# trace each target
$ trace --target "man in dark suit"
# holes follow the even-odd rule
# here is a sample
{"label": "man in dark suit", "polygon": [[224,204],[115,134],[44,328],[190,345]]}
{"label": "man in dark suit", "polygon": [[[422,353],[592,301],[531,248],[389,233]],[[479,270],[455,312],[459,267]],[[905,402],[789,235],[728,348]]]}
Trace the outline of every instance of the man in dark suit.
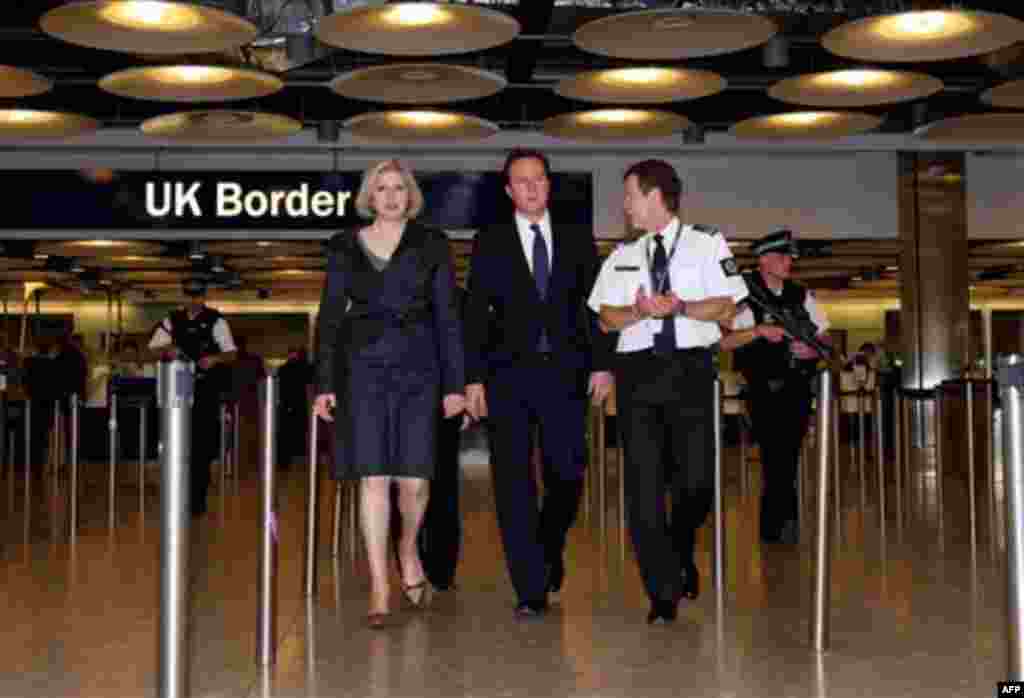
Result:
{"label": "man in dark suit", "polygon": [[[546,157],[537,151],[515,150],[508,155],[503,170],[505,189],[515,208],[514,220],[493,226],[475,237],[466,310],[468,411],[473,419],[488,418],[496,506],[509,572],[518,600],[516,612],[519,617],[541,616],[547,609],[547,593],[559,591],[564,575],[563,553],[566,537],[579,509],[585,460],[584,431],[587,394],[596,402],[604,400],[611,388],[611,345],[585,304],[600,265],[592,234],[572,235],[553,226],[549,213],[550,171]],[[543,460],[544,500],[538,509],[537,490],[530,463],[531,431],[538,425]]]}

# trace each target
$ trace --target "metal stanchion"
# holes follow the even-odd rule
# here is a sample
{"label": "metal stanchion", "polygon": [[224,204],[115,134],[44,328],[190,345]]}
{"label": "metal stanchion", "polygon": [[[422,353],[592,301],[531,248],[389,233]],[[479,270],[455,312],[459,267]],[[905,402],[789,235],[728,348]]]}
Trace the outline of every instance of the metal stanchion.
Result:
{"label": "metal stanchion", "polygon": [[237,401],[233,404],[232,441],[232,461],[231,474],[236,486],[239,480],[240,456],[240,405]]}
{"label": "metal stanchion", "polygon": [[274,665],[276,658],[277,525],[275,505],[276,410],[278,393],[277,376],[270,372],[263,382],[263,420],[262,486],[261,490],[262,510],[261,549],[259,583],[259,603],[257,625],[257,661],[262,666]]}
{"label": "metal stanchion", "polygon": [[183,698],[188,692],[188,610],[187,606],[189,551],[189,479],[191,448],[191,418],[194,377],[191,365],[181,361],[160,363],[158,377],[158,395],[161,425],[161,539],[160,618],[158,680],[160,698]]}
{"label": "metal stanchion", "polygon": [[31,492],[31,464],[32,442],[31,420],[32,408],[32,402],[30,398],[26,398],[25,403],[24,430],[24,511],[27,522],[29,516]]}
{"label": "metal stanchion", "polygon": [[307,489],[306,522],[305,569],[304,587],[306,596],[311,597],[317,595],[318,525],[319,480],[317,458],[318,426],[319,418],[311,409],[311,414],[309,426],[309,468]]}
{"label": "metal stanchion", "polygon": [[[817,497],[816,508],[816,522],[814,547],[815,559],[815,575],[812,593],[812,616],[810,625],[811,645],[816,652],[824,652],[829,648],[830,576],[830,523],[828,515],[828,489],[829,481],[827,440],[821,438],[818,443],[816,482]],[[831,373],[826,370],[820,373],[819,401],[826,404],[831,400]],[[821,410],[821,421],[820,428],[828,433],[829,410]]]}
{"label": "metal stanchion", "polygon": [[724,608],[725,588],[725,528],[723,500],[722,453],[722,433],[721,396],[722,388],[721,381],[716,377],[713,383],[714,455],[713,525],[714,529],[713,581],[715,592],[716,609],[720,610]]}
{"label": "metal stanchion", "polygon": [[874,408],[874,420],[878,486],[879,508],[879,516],[882,527],[884,528],[886,513],[885,481],[884,454],[884,420],[882,394],[880,389],[876,388],[874,392],[875,399]]}
{"label": "metal stanchion", "polygon": [[897,530],[901,531],[903,518],[902,511],[902,478],[903,458],[902,441],[903,419],[903,400],[897,389],[893,396],[893,413],[894,421],[893,425],[894,451],[894,481],[895,489],[894,493],[896,512]]}
{"label": "metal stanchion", "polygon": [[842,536],[841,521],[841,505],[842,501],[840,467],[840,437],[839,422],[841,413],[840,406],[841,396],[834,396],[829,401],[830,408],[831,428],[832,452],[833,501],[834,513],[837,535]]}
{"label": "metal stanchion", "polygon": [[110,527],[114,527],[115,519],[116,472],[116,463],[118,447],[118,421],[117,417],[118,401],[116,393],[111,392],[109,398],[109,418],[108,422],[109,438],[109,472],[108,495],[108,522]]}
{"label": "metal stanchion", "polygon": [[1021,393],[1024,388],[1024,357],[1016,354],[1001,358],[998,365],[998,379],[1003,411],[1003,455],[1005,472],[1004,479],[1007,507],[1007,606],[1008,680],[1024,680],[1024,642],[1021,634],[1024,623],[1024,598],[1021,593],[1024,582],[1024,464]]}
{"label": "metal stanchion", "polygon": [[225,404],[221,402],[219,411],[220,427],[220,456],[219,460],[220,466],[220,490],[222,497],[226,490],[226,476],[228,465],[227,457],[228,452],[227,445],[228,434],[227,421],[227,409]]}
{"label": "metal stanchion", "polygon": [[70,466],[69,519],[69,537],[72,542],[76,542],[78,519],[77,514],[78,492],[78,483],[80,424],[79,398],[78,393],[70,395],[70,455],[69,462]]}
{"label": "metal stanchion", "polygon": [[935,458],[935,472],[938,515],[939,541],[941,546],[945,540],[943,535],[944,527],[944,427],[943,392],[940,384],[935,390],[935,444],[934,448]]}
{"label": "metal stanchion", "polygon": [[972,382],[969,378],[964,380],[965,398],[965,411],[967,435],[967,467],[969,510],[969,519],[971,550],[975,551],[976,541],[976,512],[975,489],[975,450],[974,427],[974,404],[973,395],[974,387]]}

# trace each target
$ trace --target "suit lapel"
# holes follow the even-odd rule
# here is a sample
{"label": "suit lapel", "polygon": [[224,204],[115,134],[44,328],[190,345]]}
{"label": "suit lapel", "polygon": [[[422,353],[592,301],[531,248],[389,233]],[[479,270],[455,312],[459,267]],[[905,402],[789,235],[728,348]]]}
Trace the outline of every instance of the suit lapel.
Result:
{"label": "suit lapel", "polygon": [[554,220],[551,224],[552,248],[552,253],[553,257],[548,292],[548,298],[552,298],[560,281],[561,275],[561,270],[569,268],[566,263],[567,246],[563,241],[563,235],[558,233]]}

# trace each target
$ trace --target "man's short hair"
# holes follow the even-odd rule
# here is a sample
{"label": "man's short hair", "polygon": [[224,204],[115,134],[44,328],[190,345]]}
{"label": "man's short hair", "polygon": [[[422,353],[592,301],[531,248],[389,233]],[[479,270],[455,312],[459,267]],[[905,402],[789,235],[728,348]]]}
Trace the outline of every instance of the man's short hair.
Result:
{"label": "man's short hair", "polygon": [[639,189],[645,195],[649,194],[654,188],[658,189],[661,193],[666,209],[673,213],[678,213],[682,194],[682,182],[675,170],[669,163],[658,159],[649,159],[632,164],[626,171],[622,179],[626,181],[631,175],[636,177]]}
{"label": "man's short hair", "polygon": [[505,185],[510,185],[510,170],[512,165],[519,160],[528,159],[535,159],[542,163],[545,176],[550,179],[551,172],[549,160],[545,154],[538,150],[525,148],[516,148],[508,153],[503,167],[502,174]]}

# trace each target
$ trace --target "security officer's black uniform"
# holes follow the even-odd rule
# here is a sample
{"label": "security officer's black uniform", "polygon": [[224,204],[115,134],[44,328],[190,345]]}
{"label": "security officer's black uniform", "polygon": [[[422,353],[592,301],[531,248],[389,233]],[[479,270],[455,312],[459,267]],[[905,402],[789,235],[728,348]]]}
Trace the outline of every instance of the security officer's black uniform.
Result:
{"label": "security officer's black uniform", "polygon": [[[748,396],[755,440],[759,443],[763,484],[760,523],[761,539],[767,542],[798,542],[798,512],[797,477],[800,446],[807,431],[812,397],[812,381],[818,360],[802,360],[793,356],[790,345],[792,338],[774,343],[760,337],[736,350],[735,366],[743,375],[748,385]],[[809,295],[805,287],[788,279],[783,282],[781,294],[770,290],[759,271],[754,271],[744,275],[748,287],[759,286],[776,299],[778,306],[799,313],[807,311]],[[757,256],[772,251],[795,255],[796,249],[788,230],[764,237],[750,248]],[[753,325],[773,324],[774,320],[752,303],[749,307],[753,315]]]}
{"label": "security officer's black uniform", "polygon": [[199,367],[199,361],[205,357],[236,350],[228,331],[226,340],[218,340],[214,330],[220,322],[225,322],[220,312],[204,305],[196,317],[190,317],[187,309],[183,308],[174,311],[154,328],[149,348],[156,350],[167,344],[174,344],[184,357],[196,365],[191,432],[191,497],[190,502],[193,515],[200,515],[206,512],[212,462],[219,447],[219,404],[222,393],[227,386],[225,378],[230,375],[228,367],[219,363],[206,370]]}

